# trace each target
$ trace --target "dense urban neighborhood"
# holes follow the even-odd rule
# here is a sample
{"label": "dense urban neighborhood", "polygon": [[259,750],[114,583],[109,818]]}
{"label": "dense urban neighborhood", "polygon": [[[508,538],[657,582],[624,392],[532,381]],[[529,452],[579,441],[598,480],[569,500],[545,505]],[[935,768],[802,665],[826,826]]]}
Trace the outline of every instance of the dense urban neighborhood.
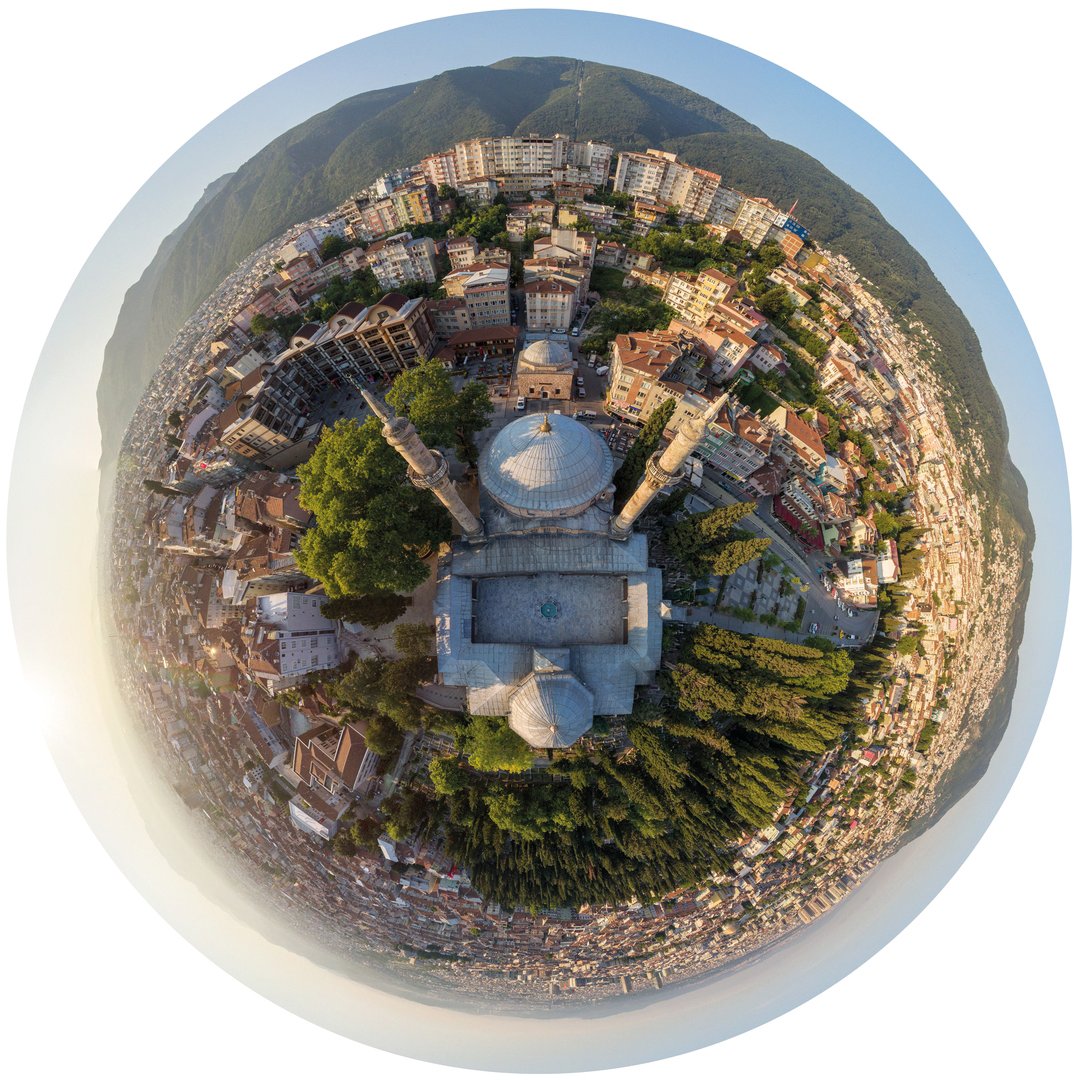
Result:
{"label": "dense urban neighborhood", "polygon": [[988,467],[978,432],[954,430],[951,395],[934,365],[941,348],[917,317],[894,317],[858,269],[817,242],[794,214],[670,153],[541,134],[471,138],[383,177],[319,217],[298,224],[242,261],[186,323],[141,401],[121,446],[108,555],[120,681],[177,794],[269,903],[341,954],[402,969],[419,988],[456,988],[502,1005],[605,999],[702,976],[774,942],[842,901],[927,816],[997,691],[1009,659],[1011,612],[1022,587],[1023,559],[977,482]]}

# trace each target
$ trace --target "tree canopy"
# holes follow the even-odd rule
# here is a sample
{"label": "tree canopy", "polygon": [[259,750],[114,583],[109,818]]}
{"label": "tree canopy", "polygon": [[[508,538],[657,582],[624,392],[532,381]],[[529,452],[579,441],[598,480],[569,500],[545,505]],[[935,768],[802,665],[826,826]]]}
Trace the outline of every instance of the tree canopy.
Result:
{"label": "tree canopy", "polygon": [[326,601],[322,607],[322,613],[326,618],[358,623],[372,630],[392,622],[407,610],[411,602],[409,597],[393,593],[378,592],[366,595],[341,597]]}
{"label": "tree canopy", "polygon": [[493,406],[486,388],[481,382],[467,382],[460,392],[455,391],[448,372],[438,360],[431,358],[399,374],[386,395],[387,402],[401,415],[407,416],[425,441],[431,445],[456,447],[468,460],[474,460],[476,455],[472,438],[487,425]]}
{"label": "tree canopy", "polygon": [[451,538],[450,518],[444,508],[425,491],[420,491],[407,482],[405,461],[383,440],[378,420],[370,416],[362,425],[351,419],[340,421],[323,436],[310,460],[299,467],[301,505],[315,514],[315,522],[304,534],[295,554],[300,570],[321,582],[330,598],[385,592],[413,592],[430,573],[422,557],[435,546]]}
{"label": "tree canopy", "polygon": [[712,574],[725,575],[732,573],[742,565],[762,555],[771,542],[767,539],[751,537],[748,533],[735,527],[737,522],[754,509],[754,502],[742,502],[689,515],[665,530],[664,543],[689,576],[696,580]]}
{"label": "tree canopy", "polygon": [[[628,897],[655,898],[728,865],[729,853],[747,831],[769,825],[781,804],[801,788],[804,766],[835,744],[858,710],[850,697],[853,657],[823,641],[813,648],[702,626],[690,629],[675,665],[663,680],[664,697],[659,704],[639,703],[625,723],[624,751],[616,755],[580,744],[558,753],[540,775],[505,777],[488,770],[509,770],[502,743],[516,738],[501,718],[473,717],[461,742],[469,767],[450,757],[429,766],[435,794],[424,803],[422,822],[409,821],[410,829],[445,835],[448,854],[469,867],[473,882],[486,897],[506,906],[541,907],[625,901]],[[519,739],[522,768],[533,753]]]}
{"label": "tree canopy", "polygon": [[522,772],[531,767],[535,753],[508,725],[504,718],[484,716],[472,716],[465,731],[464,744],[470,766],[483,772],[500,771],[515,773]]}
{"label": "tree canopy", "polygon": [[673,398],[664,402],[655,409],[630,448],[620,467],[614,475],[615,492],[614,499],[616,508],[620,508],[631,495],[640,481],[649,458],[659,447],[663,431],[674,412],[676,402]]}

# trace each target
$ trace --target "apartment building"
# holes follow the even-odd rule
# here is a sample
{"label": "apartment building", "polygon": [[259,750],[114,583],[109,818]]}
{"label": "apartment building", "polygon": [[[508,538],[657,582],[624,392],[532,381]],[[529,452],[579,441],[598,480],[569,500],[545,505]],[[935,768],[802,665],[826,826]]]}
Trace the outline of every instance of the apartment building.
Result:
{"label": "apartment building", "polygon": [[577,290],[572,286],[559,281],[534,280],[524,285],[523,291],[526,301],[526,323],[529,330],[539,330],[551,332],[567,332],[571,325],[577,306]]}
{"label": "apartment building", "polygon": [[560,282],[573,288],[577,303],[582,303],[587,296],[590,280],[590,271],[581,265],[579,259],[535,258],[523,262],[523,282],[527,284],[536,281]]}
{"label": "apartment building", "polygon": [[595,234],[581,233],[572,228],[553,228],[549,236],[538,238],[534,244],[533,257],[537,259],[551,259],[579,260],[584,267],[591,268],[595,257],[597,244]]}
{"label": "apartment building", "polygon": [[703,326],[714,316],[718,307],[727,302],[736,286],[736,280],[718,270],[711,268],[696,274],[675,273],[670,276],[664,294],[664,301],[675,310],[690,325]]}
{"label": "apartment building", "polygon": [[700,460],[742,484],[748,483],[753,475],[764,467],[770,456],[774,433],[748,410],[729,401],[721,410],[720,414],[709,424],[706,434],[695,455]]}
{"label": "apartment building", "polygon": [[476,261],[480,248],[478,241],[470,235],[457,237],[452,237],[446,240],[445,249],[452,270],[460,270],[465,268]]}
{"label": "apartment building", "polygon": [[[676,410],[677,415],[696,415],[700,404],[706,400],[705,383],[697,370],[701,360],[693,351],[691,343],[681,334],[667,330],[618,335],[612,345],[612,365],[608,406],[610,412],[645,423],[661,403],[672,397],[680,403]],[[686,408],[683,413],[679,412],[685,402]],[[674,416],[668,427],[675,423]]]}
{"label": "apartment building", "polygon": [[643,217],[648,211],[647,204],[665,208],[675,207],[683,219],[727,225],[733,221],[741,201],[739,193],[724,187],[719,174],[680,163],[674,153],[650,149],[645,153],[627,152],[619,154],[612,188],[642,201],[641,215],[635,205],[635,217]]}
{"label": "apartment building", "polygon": [[248,647],[247,666],[252,676],[272,695],[280,690],[297,684],[313,672],[337,667],[341,663],[335,623],[321,615],[321,607],[326,598],[297,592],[282,592],[258,597],[255,604],[255,621],[245,629],[244,637]]}
{"label": "apartment building", "polygon": [[469,308],[463,297],[449,297],[444,299],[430,301],[428,305],[428,317],[435,337],[446,343],[454,334],[471,329]]}
{"label": "apartment building", "polygon": [[471,329],[495,326],[510,325],[510,307],[509,270],[501,267],[495,267],[475,273],[463,284],[463,298],[468,312]]}
{"label": "apartment building", "polygon": [[408,282],[422,281],[431,284],[437,280],[436,248],[434,241],[428,237],[413,238],[411,233],[403,232],[373,243],[365,252],[365,260],[382,288],[395,289]]}
{"label": "apartment building", "polygon": [[792,410],[780,405],[765,420],[779,436],[775,444],[777,452],[793,469],[809,480],[815,479],[826,465],[826,451],[819,435]]}

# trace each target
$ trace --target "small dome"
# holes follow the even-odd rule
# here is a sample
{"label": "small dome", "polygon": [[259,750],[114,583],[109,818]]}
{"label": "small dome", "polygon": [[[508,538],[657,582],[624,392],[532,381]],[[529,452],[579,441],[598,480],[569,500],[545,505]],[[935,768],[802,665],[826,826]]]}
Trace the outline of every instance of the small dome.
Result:
{"label": "small dome", "polygon": [[552,340],[539,340],[530,345],[520,354],[519,363],[525,365],[528,370],[537,371],[558,371],[571,369],[573,365],[572,357],[566,347]]}
{"label": "small dome", "polygon": [[594,702],[593,694],[571,672],[546,672],[531,674],[510,697],[509,726],[533,748],[558,748],[570,746],[592,727]]}
{"label": "small dome", "polygon": [[529,517],[567,517],[583,512],[600,497],[611,482],[613,467],[611,453],[606,444],[585,425],[562,414],[550,413],[520,417],[502,429],[483,454],[480,463],[480,481],[485,491],[498,503],[513,514]]}

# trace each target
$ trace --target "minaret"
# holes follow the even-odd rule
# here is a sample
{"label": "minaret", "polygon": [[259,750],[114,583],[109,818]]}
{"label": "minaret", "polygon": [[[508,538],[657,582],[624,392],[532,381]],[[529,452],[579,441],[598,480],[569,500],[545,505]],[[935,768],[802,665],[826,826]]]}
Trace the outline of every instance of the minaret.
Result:
{"label": "minaret", "polygon": [[418,488],[430,490],[448,510],[459,526],[469,544],[481,543],[484,539],[483,525],[464,503],[448,473],[448,465],[442,454],[427,448],[408,419],[396,416],[391,409],[364,389],[362,395],[374,414],[384,421],[382,434],[389,444],[404,458],[408,465],[408,477],[411,483]]}
{"label": "minaret", "polygon": [[638,487],[619,513],[610,523],[609,532],[612,539],[625,540],[631,535],[634,523],[663,488],[676,484],[685,474],[685,461],[703,440],[709,422],[716,416],[727,400],[726,392],[701,415],[683,421],[670,444],[662,451],[655,452],[646,463],[645,473]]}

